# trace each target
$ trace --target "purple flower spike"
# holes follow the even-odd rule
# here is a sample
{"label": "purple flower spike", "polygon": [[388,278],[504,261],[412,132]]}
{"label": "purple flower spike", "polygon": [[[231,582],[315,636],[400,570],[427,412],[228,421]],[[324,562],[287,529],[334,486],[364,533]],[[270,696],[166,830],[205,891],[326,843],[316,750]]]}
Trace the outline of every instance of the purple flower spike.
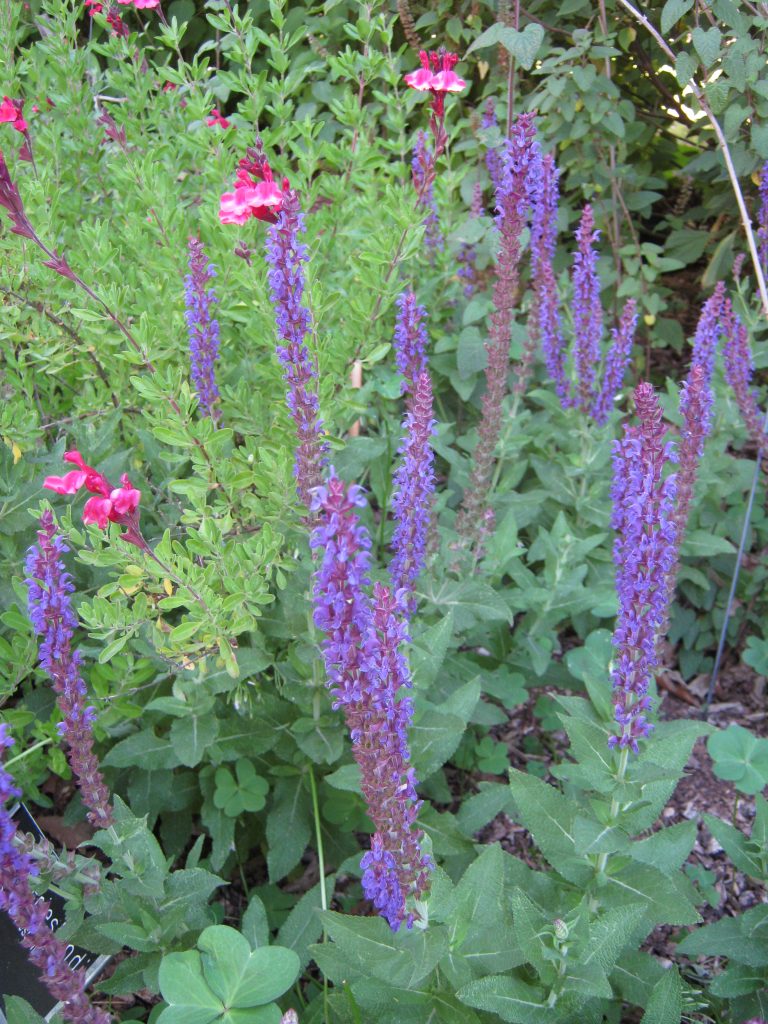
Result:
{"label": "purple flower spike", "polygon": [[636,301],[630,298],[624,307],[618,329],[612,329],[612,342],[607,354],[605,362],[602,386],[592,409],[592,417],[598,425],[604,425],[608,420],[614,400],[622,385],[630,359],[632,346],[638,319]]}
{"label": "purple flower spike", "polygon": [[688,377],[682,386],[679,406],[683,421],[679,446],[679,465],[677,485],[677,506],[675,515],[677,534],[677,551],[682,542],[688,519],[699,464],[703,454],[705,441],[711,429],[713,394],[704,366],[697,364],[692,366]]}
{"label": "purple flower spike", "polygon": [[185,293],[186,315],[189,337],[192,379],[203,411],[218,423],[220,419],[220,411],[215,407],[220,395],[215,380],[215,364],[219,357],[219,323],[212,315],[212,308],[217,301],[214,291],[208,287],[209,280],[216,276],[215,269],[208,261],[200,239],[190,237],[188,247],[188,264],[190,272],[185,279]]}
{"label": "purple flower spike", "polygon": [[475,451],[473,468],[456,522],[457,533],[465,539],[476,540],[479,529],[484,520],[496,445],[501,431],[502,407],[507,388],[512,319],[518,284],[518,270],[521,253],[520,237],[528,219],[531,203],[531,169],[536,167],[538,154],[535,138],[535,115],[526,112],[516,120],[511,137],[505,144],[503,174],[497,194],[497,212],[496,223],[499,230],[500,242],[493,295],[494,310],[491,316],[490,337],[487,343],[486,391],[483,400],[478,443]]}
{"label": "purple flower spike", "polygon": [[430,263],[434,263],[437,253],[443,250],[444,243],[434,191],[435,168],[433,151],[425,131],[418,131],[412,157],[412,172],[413,182],[419,199],[418,206],[427,211],[424,222],[425,228],[425,235],[424,239]]}
{"label": "purple flower spike", "polygon": [[410,616],[415,609],[415,601],[412,596],[415,583],[425,563],[432,500],[435,486],[433,464],[434,458],[429,438],[435,433],[435,422],[432,417],[432,388],[429,374],[424,372],[419,377],[410,407],[403,424],[403,440],[399,453],[404,458],[394,475],[394,488],[393,507],[396,523],[392,541],[394,555],[389,569],[393,591],[407,591],[406,609]]}
{"label": "purple flower spike", "polygon": [[[502,183],[503,171],[503,162],[501,149],[494,146],[489,146],[486,152],[486,164],[494,191],[498,193]],[[480,127],[485,130],[498,129],[498,122],[493,99],[489,98],[486,103]]]}
{"label": "purple flower spike", "polygon": [[733,310],[730,299],[726,298],[723,305],[723,314],[721,320],[721,330],[725,337],[723,352],[726,379],[732,388],[741,414],[750,436],[755,444],[761,452],[765,450],[767,441],[763,416],[760,411],[756,394],[751,385],[754,366],[747,330]]}
{"label": "purple flower spike", "polygon": [[80,788],[83,803],[89,808],[88,819],[97,827],[104,828],[112,824],[113,819],[108,790],[99,769],[99,762],[94,752],[92,727],[95,716],[93,708],[87,704],[87,691],[81,674],[82,658],[79,652],[72,650],[72,640],[77,624],[69,596],[74,590],[70,575],[65,569],[61,556],[69,550],[57,532],[51,511],[47,510],[41,514],[37,545],[29,549],[26,564],[29,618],[36,633],[43,638],[39,648],[40,665],[51,678],[62,718],[58,731],[67,744],[69,764]]}
{"label": "purple flower spike", "polygon": [[278,220],[269,230],[266,246],[266,258],[270,268],[268,276],[278,336],[281,342],[276,350],[285,372],[283,378],[288,385],[286,399],[298,436],[294,468],[298,496],[306,505],[310,505],[312,489],[319,485],[327,447],[322,439],[323,429],[319,414],[319,400],[315,389],[309,385],[317,376],[304,340],[311,328],[311,314],[302,302],[305,286],[303,264],[308,261],[308,249],[298,239],[305,229],[298,197],[293,189],[285,192]]}
{"label": "purple flower spike", "polygon": [[417,303],[415,294],[411,290],[401,293],[397,300],[398,313],[394,335],[394,347],[397,366],[402,378],[401,391],[407,395],[413,395],[418,379],[427,369],[427,354],[428,337],[424,322],[426,315],[426,309]]}
{"label": "purple flower spike", "polygon": [[361,772],[361,789],[376,830],[370,851],[361,859],[364,892],[396,932],[404,921],[409,927],[413,920],[406,912],[406,899],[425,894],[431,862],[421,852],[422,833],[415,827],[420,804],[416,795],[416,778],[409,759],[407,729],[412,713],[411,701],[399,692],[410,687],[409,669],[401,647],[408,639],[400,593],[393,595],[389,588],[376,584],[373,604],[365,589],[368,584],[370,536],[359,522],[356,509],[366,503],[359,488],[352,484],[348,489],[331,471],[327,484],[316,489],[311,507],[318,521],[310,545],[323,555],[314,579],[315,625],[325,633],[323,648],[328,683],[334,698],[334,706],[343,708],[353,746],[353,754]]}
{"label": "purple flower spike", "polygon": [[703,306],[694,337],[691,365],[699,365],[703,368],[707,384],[711,382],[715,361],[717,347],[721,329],[720,323],[725,310],[725,282],[721,281],[717,283],[713,293]]}
{"label": "purple flower spike", "polygon": [[577,405],[586,413],[590,413],[595,400],[594,385],[596,369],[600,361],[600,345],[603,330],[599,280],[597,276],[597,253],[593,246],[599,235],[594,228],[594,220],[591,205],[586,205],[576,234],[577,244],[572,275],[573,282],[574,358],[577,381]]}
{"label": "purple flower spike", "polygon": [[84,991],[85,979],[83,971],[72,969],[66,961],[70,948],[56,938],[47,920],[51,905],[32,891],[30,884],[39,871],[28,854],[24,853],[16,841],[16,827],[6,806],[7,802],[21,796],[3,762],[3,754],[14,742],[8,734],[8,726],[0,723],[0,909],[7,912],[21,934],[21,942],[28,951],[30,961],[41,971],[41,979],[54,999],[63,1003],[62,1017],[73,1024],[110,1024],[112,1016],[91,1006]]}
{"label": "purple flower spike", "polygon": [[657,398],[650,383],[636,387],[635,398],[640,425],[636,427],[624,426],[624,439],[614,442],[612,499],[613,511],[612,525],[617,533],[614,550],[619,608],[613,640],[616,651],[613,670],[613,700],[618,731],[609,741],[610,746],[630,747],[637,754],[639,739],[649,733],[652,727],[645,716],[651,705],[647,693],[653,670],[657,664],[657,641],[660,629],[667,618],[669,595],[667,580],[674,564],[676,535],[674,512],[677,479],[672,475],[662,478],[663,471],[673,458],[671,446],[664,442],[665,431]]}
{"label": "purple flower spike", "polygon": [[758,215],[758,224],[757,237],[759,261],[764,271],[768,271],[768,161],[761,168],[759,192],[760,204]]}
{"label": "purple flower spike", "polygon": [[557,393],[564,409],[571,405],[570,384],[566,376],[565,362],[566,358],[559,308],[559,301],[556,278],[553,265],[557,236],[557,225],[559,194],[559,174],[552,155],[548,154],[541,158],[540,181],[534,204],[531,232],[531,270],[533,289],[533,299],[529,320],[529,335],[534,345],[540,340],[548,374],[555,383]]}

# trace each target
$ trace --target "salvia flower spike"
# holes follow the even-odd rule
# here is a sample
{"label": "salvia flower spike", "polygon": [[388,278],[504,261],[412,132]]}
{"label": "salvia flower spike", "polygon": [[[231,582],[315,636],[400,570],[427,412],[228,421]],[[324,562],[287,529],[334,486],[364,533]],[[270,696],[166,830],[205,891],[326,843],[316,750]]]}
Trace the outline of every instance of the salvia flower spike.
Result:
{"label": "salvia flower spike", "polygon": [[79,652],[72,649],[72,640],[78,623],[69,598],[74,589],[71,577],[64,567],[62,556],[68,549],[56,528],[51,511],[46,509],[40,517],[37,544],[29,549],[26,564],[29,617],[35,631],[41,638],[39,653],[41,667],[50,676],[62,716],[58,729],[68,748],[68,760],[80,790],[83,802],[89,810],[88,818],[96,827],[105,828],[113,821],[108,789],[100,772],[98,760],[94,752],[92,725],[95,718],[94,710],[87,702],[87,690],[81,674],[82,658]]}
{"label": "salvia flower spike", "polygon": [[757,234],[758,254],[760,262],[764,272],[768,272],[768,161],[762,167],[760,174],[760,180],[759,193],[760,203],[757,220],[758,227]]}
{"label": "salvia flower spike", "polygon": [[37,867],[29,855],[22,850],[16,839],[17,829],[7,807],[9,801],[21,795],[3,762],[5,752],[15,742],[8,734],[8,726],[0,723],[0,910],[6,911],[20,932],[22,945],[28,950],[29,960],[41,971],[41,979],[54,999],[63,1003],[62,1017],[71,1024],[111,1024],[112,1016],[92,1006],[84,990],[85,979],[83,971],[71,969],[67,961],[70,947],[56,937],[49,925],[50,904],[32,891],[31,884],[38,873]]}
{"label": "salvia flower spike", "polygon": [[437,253],[443,249],[444,243],[434,191],[435,170],[434,165],[434,155],[425,131],[418,131],[414,147],[412,161],[412,177],[417,196],[417,206],[427,211],[424,221],[425,232],[424,240],[430,263],[434,264]]}
{"label": "salvia flower spike", "polygon": [[323,439],[323,428],[319,413],[319,400],[316,389],[316,372],[305,339],[311,328],[311,315],[303,300],[305,285],[303,265],[309,258],[308,249],[299,239],[305,228],[298,195],[289,189],[284,194],[276,223],[269,229],[266,247],[266,258],[270,268],[268,276],[279,341],[276,351],[284,370],[284,380],[288,386],[286,397],[289,410],[296,426],[298,441],[295,455],[294,472],[299,499],[309,507],[312,490],[320,484],[327,446]]}
{"label": "salvia flower spike", "polygon": [[412,593],[416,582],[425,564],[432,503],[435,486],[433,463],[434,459],[430,439],[435,431],[435,422],[432,417],[432,389],[430,375],[425,371],[419,376],[403,425],[403,439],[399,452],[403,460],[394,473],[393,510],[396,524],[392,540],[394,555],[389,569],[393,591],[405,590],[404,604],[408,615],[412,615],[416,605]]}
{"label": "salvia flower spike", "polygon": [[209,287],[209,281],[216,276],[215,269],[208,261],[201,240],[190,237],[188,245],[188,259],[189,273],[185,279],[185,301],[191,363],[191,375],[202,409],[217,423],[220,418],[220,411],[217,407],[219,395],[215,377],[215,365],[219,357],[219,323],[211,313],[217,299],[213,289]]}
{"label": "salvia flower spike", "polygon": [[624,306],[618,328],[612,328],[612,340],[604,362],[602,384],[594,402],[591,412],[592,417],[597,424],[602,426],[607,423],[615,398],[622,385],[630,360],[633,341],[638,320],[637,305],[634,299],[630,299]]}
{"label": "salvia flower spike", "polygon": [[613,639],[616,650],[612,672],[614,705],[617,731],[609,740],[609,746],[629,747],[637,753],[639,739],[648,734],[652,728],[646,717],[651,702],[648,691],[653,671],[658,664],[657,645],[660,629],[667,619],[669,598],[668,579],[674,562],[676,537],[675,518],[676,479],[674,474],[662,475],[674,456],[671,445],[667,444],[658,400],[650,384],[642,383],[635,389],[635,397],[639,426],[624,426],[624,437],[613,444],[612,525],[616,532],[614,558],[619,607]]}
{"label": "salvia flower spike", "polygon": [[587,414],[591,413],[595,396],[594,384],[596,372],[600,359],[600,344],[603,329],[599,279],[597,275],[597,253],[593,245],[599,236],[594,227],[594,220],[591,205],[586,205],[576,234],[577,244],[572,275],[573,283],[574,358],[577,382],[576,404]]}
{"label": "salvia flower spike", "polygon": [[312,506],[317,521],[310,544],[322,557],[314,578],[314,623],[325,635],[323,649],[328,683],[336,708],[342,708],[349,728],[355,759],[361,771],[361,789],[376,829],[369,852],[361,859],[364,891],[393,930],[413,922],[405,906],[409,898],[425,894],[431,862],[420,850],[422,835],[415,825],[420,804],[416,795],[416,778],[409,757],[407,730],[412,711],[410,700],[398,692],[411,684],[402,645],[408,640],[401,596],[381,585],[375,586],[373,603],[368,595],[371,538],[358,519],[357,509],[365,505],[365,498],[357,485],[345,486],[331,469],[327,482],[314,491]]}
{"label": "salvia flower spike", "polygon": [[531,168],[536,162],[535,119],[533,113],[525,113],[518,118],[504,149],[504,169],[500,187],[496,194],[497,204],[496,224],[499,230],[499,246],[493,295],[494,310],[491,316],[490,338],[486,345],[488,360],[486,371],[486,390],[483,400],[479,434],[471,475],[456,522],[457,533],[466,540],[475,540],[485,514],[495,450],[501,431],[502,407],[507,388],[512,319],[518,283],[518,269],[521,253],[521,234],[526,224],[530,208]]}
{"label": "salvia flower spike", "polygon": [[723,310],[721,318],[721,330],[724,337],[723,353],[725,376],[733,391],[743,420],[751,438],[761,453],[765,453],[768,443],[764,423],[764,418],[760,410],[757,397],[752,385],[754,366],[753,358],[746,328],[739,317],[734,311],[730,299],[726,298],[723,304]]}
{"label": "salvia flower spike", "polygon": [[426,352],[428,341],[425,323],[426,311],[425,307],[417,303],[416,297],[413,291],[409,290],[402,293],[396,301],[398,312],[394,334],[394,347],[397,366],[402,378],[401,391],[408,396],[413,395],[418,379],[427,369],[427,356]]}

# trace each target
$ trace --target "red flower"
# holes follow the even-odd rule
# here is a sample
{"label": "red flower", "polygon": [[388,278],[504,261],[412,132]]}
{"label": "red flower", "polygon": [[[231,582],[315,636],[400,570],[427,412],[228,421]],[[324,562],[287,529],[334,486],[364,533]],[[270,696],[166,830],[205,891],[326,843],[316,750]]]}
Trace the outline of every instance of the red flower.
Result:
{"label": "red flower", "polygon": [[50,476],[45,478],[43,486],[61,495],[76,494],[83,486],[98,497],[89,498],[84,507],[83,520],[84,524],[94,524],[104,530],[110,521],[129,527],[124,537],[135,543],[134,534],[139,535],[135,514],[141,498],[141,491],[133,488],[127,475],[122,474],[120,487],[114,488],[103,474],[86,463],[78,450],[65,452],[64,461],[76,465],[78,469],[70,471],[62,477]]}
{"label": "red flower", "polygon": [[4,95],[2,104],[0,104],[0,122],[10,123],[14,129],[22,133],[26,132],[28,127],[27,122],[22,118],[23,100],[15,101]]}
{"label": "red flower", "polygon": [[230,127],[230,122],[219,112],[218,108],[213,108],[211,115],[207,118],[206,123],[209,127],[216,125],[218,125],[223,129]]}
{"label": "red flower", "polygon": [[103,4],[98,1],[100,0],[84,0],[85,7],[90,17],[93,17],[97,13],[102,13],[103,9]]}
{"label": "red flower", "polygon": [[275,223],[280,212],[285,192],[289,189],[288,179],[284,178],[280,186],[274,181],[273,172],[260,147],[249,147],[245,158],[240,159],[233,192],[222,194],[220,201],[219,219],[222,224],[243,224],[252,217],[270,223]]}

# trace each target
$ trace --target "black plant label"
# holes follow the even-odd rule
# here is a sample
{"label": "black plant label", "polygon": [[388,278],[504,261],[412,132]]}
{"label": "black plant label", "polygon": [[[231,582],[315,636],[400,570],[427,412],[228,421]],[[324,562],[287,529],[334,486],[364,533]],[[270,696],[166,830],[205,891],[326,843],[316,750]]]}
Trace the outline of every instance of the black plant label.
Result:
{"label": "black plant label", "polygon": [[[28,952],[21,942],[21,933],[6,913],[0,913],[0,992],[4,996],[14,995],[23,998],[42,1016],[50,1019],[61,1006],[50,994],[41,980],[39,970],[28,960]],[[67,947],[66,963],[73,970],[84,970],[89,981],[101,970],[109,958],[95,954],[70,943]],[[64,899],[56,893],[49,890],[37,896],[39,900],[45,899],[51,904],[46,920],[51,930],[55,932],[64,924],[66,903]],[[29,834],[37,841],[46,838],[25,805],[21,804],[15,810],[13,817],[20,832]],[[0,1024],[5,1024],[5,1018],[0,1008]]]}

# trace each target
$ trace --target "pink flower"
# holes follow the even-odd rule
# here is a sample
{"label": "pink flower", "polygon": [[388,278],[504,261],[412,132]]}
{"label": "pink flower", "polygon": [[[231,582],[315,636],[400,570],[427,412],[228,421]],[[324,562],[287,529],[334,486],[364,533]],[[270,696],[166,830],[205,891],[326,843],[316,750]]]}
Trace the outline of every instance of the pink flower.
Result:
{"label": "pink flower", "polygon": [[458,61],[458,55],[442,50],[436,51],[421,51],[419,55],[422,66],[418,70],[405,75],[405,81],[408,86],[419,91],[429,91],[435,94],[450,92],[461,92],[466,86],[466,82],[454,73],[452,69]]}
{"label": "pink flower", "polygon": [[243,225],[250,217],[270,223],[275,223],[282,207],[285,192],[289,189],[288,179],[284,178],[280,186],[274,181],[273,172],[262,150],[258,146],[248,148],[245,158],[239,161],[233,192],[221,194],[219,217],[221,223]]}
{"label": "pink flower", "polygon": [[160,0],[117,0],[118,3],[125,5],[132,5],[137,9],[150,9],[158,7],[160,4]]}
{"label": "pink flower", "polygon": [[223,129],[230,127],[230,122],[219,112],[218,108],[213,108],[210,116],[206,119],[206,124],[210,127],[218,125]]}
{"label": "pink flower", "polygon": [[17,101],[11,100],[8,96],[4,96],[2,104],[0,104],[0,122],[5,123],[10,123],[15,130],[23,133],[27,131],[28,125],[22,116],[23,101]]}
{"label": "pink flower", "polygon": [[163,92],[168,92],[176,90],[177,85],[171,82],[164,82],[162,89]]}
{"label": "pink flower", "polygon": [[103,4],[98,1],[100,0],[85,0],[85,7],[90,17],[93,17],[97,13],[102,13],[103,9]]}
{"label": "pink flower", "polygon": [[69,472],[62,477],[50,476],[45,478],[43,486],[61,495],[76,494],[83,486],[94,494],[85,504],[83,512],[83,523],[94,524],[104,530],[109,522],[115,522],[127,527],[124,538],[135,544],[140,536],[136,514],[141,498],[141,491],[132,487],[127,473],[121,476],[120,487],[114,488],[103,474],[86,463],[78,450],[65,452],[64,461],[76,465],[78,469]]}

